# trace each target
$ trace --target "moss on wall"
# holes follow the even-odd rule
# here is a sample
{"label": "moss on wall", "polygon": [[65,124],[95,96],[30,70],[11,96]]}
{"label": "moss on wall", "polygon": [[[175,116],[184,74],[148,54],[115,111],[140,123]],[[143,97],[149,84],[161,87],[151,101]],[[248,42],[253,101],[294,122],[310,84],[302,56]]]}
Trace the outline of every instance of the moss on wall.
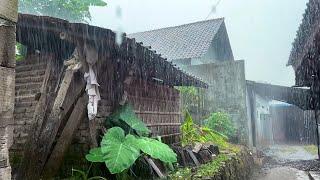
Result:
{"label": "moss on wall", "polygon": [[182,168],[169,175],[170,179],[199,179],[232,180],[239,180],[248,179],[251,175],[251,168],[252,170],[254,165],[253,158],[250,154],[248,150],[243,147],[238,153],[222,154],[218,155],[217,158],[210,162],[202,165],[198,167],[192,167]]}

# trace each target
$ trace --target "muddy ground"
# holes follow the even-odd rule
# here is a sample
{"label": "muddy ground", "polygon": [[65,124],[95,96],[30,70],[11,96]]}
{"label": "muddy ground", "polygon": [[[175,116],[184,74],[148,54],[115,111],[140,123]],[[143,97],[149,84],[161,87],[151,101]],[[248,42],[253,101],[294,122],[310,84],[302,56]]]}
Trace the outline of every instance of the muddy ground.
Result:
{"label": "muddy ground", "polygon": [[263,152],[264,156],[263,160],[262,167],[256,170],[251,180],[299,180],[320,179],[319,173],[320,171],[320,162],[316,160],[317,156],[316,152],[308,150],[305,146],[289,145],[275,145],[271,147],[264,149]]}

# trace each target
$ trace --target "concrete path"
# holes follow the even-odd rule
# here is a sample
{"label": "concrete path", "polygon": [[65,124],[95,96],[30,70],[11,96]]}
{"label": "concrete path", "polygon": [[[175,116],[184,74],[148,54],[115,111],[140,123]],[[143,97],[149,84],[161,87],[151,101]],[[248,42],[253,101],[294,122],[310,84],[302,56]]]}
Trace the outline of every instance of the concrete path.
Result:
{"label": "concrete path", "polygon": [[294,168],[286,167],[277,167],[275,168],[265,169],[257,175],[252,178],[252,180],[309,180],[308,174],[306,172],[298,170]]}
{"label": "concrete path", "polygon": [[304,147],[305,146],[291,145],[275,145],[265,150],[265,153],[266,155],[275,159],[278,161],[282,161],[286,162],[288,161],[307,160],[317,159],[317,154],[313,154],[312,152],[308,152]]}
{"label": "concrete path", "polygon": [[290,167],[285,164],[288,162],[292,162],[304,160],[312,160],[317,158],[317,155],[315,153],[307,151],[304,146],[280,145],[275,145],[265,150],[264,152],[266,156],[271,158],[271,161],[266,163],[259,171],[255,173],[251,180],[309,180],[308,172],[300,170]]}

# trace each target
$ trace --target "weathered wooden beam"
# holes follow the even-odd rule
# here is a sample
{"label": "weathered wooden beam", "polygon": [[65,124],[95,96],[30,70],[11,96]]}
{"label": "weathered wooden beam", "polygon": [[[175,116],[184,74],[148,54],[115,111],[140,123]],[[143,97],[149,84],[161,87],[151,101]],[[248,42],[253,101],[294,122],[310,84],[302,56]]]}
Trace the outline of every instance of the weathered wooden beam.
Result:
{"label": "weathered wooden beam", "polygon": [[[53,69],[52,65],[52,61],[48,61],[43,81],[41,87],[39,100],[35,108],[35,113],[34,111],[33,119],[35,123],[31,130],[32,131],[29,136],[29,143],[26,144],[31,144],[32,141],[39,135],[45,116],[46,112],[49,107],[51,96],[49,88],[52,88],[54,85],[54,81],[52,80],[56,75]],[[30,136],[30,135],[34,135],[32,136]]]}
{"label": "weathered wooden beam", "polygon": [[165,177],[161,171],[152,159],[148,157],[144,157],[145,159],[148,163],[154,170],[156,173],[160,178],[164,178]]}
{"label": "weathered wooden beam", "polygon": [[200,163],[193,152],[191,151],[193,150],[187,149],[186,149],[190,156],[194,162],[196,166],[200,166]]}
{"label": "weathered wooden beam", "polygon": [[34,139],[34,147],[26,149],[26,154],[28,154],[28,157],[25,156],[29,161],[23,164],[23,168],[20,168],[20,172],[18,173],[18,177],[24,179],[39,179],[41,173],[43,169],[49,155],[51,151],[51,148],[55,139],[62,121],[67,120],[70,111],[84,91],[85,83],[82,78],[81,74],[77,74],[71,69],[67,69],[65,73],[64,77],[62,81],[50,114],[48,118],[42,127],[41,132],[38,138]]}
{"label": "weathered wooden beam", "polygon": [[66,152],[72,141],[73,136],[76,130],[80,124],[82,119],[85,117],[86,113],[86,104],[87,100],[86,96],[82,96],[77,102],[69,118],[67,123],[62,132],[52,152],[48,161],[45,166],[44,173],[43,171],[42,177],[46,179],[54,177],[58,171],[64,159],[64,156]]}

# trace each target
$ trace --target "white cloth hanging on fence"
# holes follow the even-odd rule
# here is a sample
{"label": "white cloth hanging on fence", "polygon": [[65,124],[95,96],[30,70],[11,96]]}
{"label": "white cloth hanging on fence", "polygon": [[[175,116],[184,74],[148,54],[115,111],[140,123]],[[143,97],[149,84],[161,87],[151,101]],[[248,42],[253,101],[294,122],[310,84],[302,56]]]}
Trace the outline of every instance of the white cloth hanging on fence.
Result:
{"label": "white cloth hanging on fence", "polygon": [[87,72],[84,74],[84,78],[86,81],[86,91],[89,97],[88,106],[87,104],[88,116],[89,120],[93,120],[96,116],[97,115],[98,103],[101,99],[98,87],[99,87],[99,85],[97,81],[96,76],[93,70],[93,68],[91,64],[89,64],[89,72]]}

